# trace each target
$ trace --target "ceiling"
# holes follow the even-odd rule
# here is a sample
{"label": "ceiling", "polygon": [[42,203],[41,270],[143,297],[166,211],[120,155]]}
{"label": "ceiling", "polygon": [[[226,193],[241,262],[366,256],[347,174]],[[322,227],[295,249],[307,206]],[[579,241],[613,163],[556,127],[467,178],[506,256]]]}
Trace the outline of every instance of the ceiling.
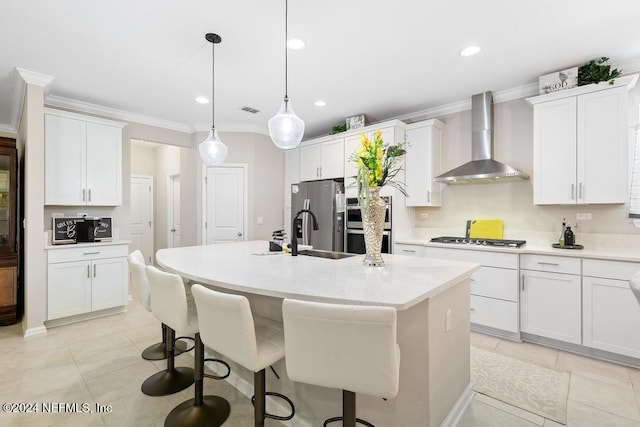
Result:
{"label": "ceiling", "polygon": [[[289,96],[296,112],[306,123],[305,139],[327,134],[348,116],[366,114],[369,121],[410,117],[412,113],[470,99],[470,95],[488,90],[500,91],[536,83],[540,75],[582,64],[593,58],[607,56],[626,73],[640,71],[640,44],[638,40],[640,1],[618,0],[606,3],[592,0],[480,0],[431,1],[419,0],[289,0],[289,36],[304,40],[306,49],[289,52]],[[267,120],[277,112],[284,94],[284,0],[109,0],[2,0],[0,19],[0,130],[15,130],[21,92],[16,67],[54,77],[46,92],[47,105],[72,106],[91,111],[108,111],[122,117],[184,131],[205,130],[211,126],[211,104],[197,104],[193,99],[200,95],[211,97],[211,45],[203,36],[208,32],[218,33],[223,41],[215,47],[215,119],[218,130],[252,130],[265,133]],[[472,58],[459,57],[459,51],[472,43],[484,49]],[[256,115],[241,110],[244,105],[259,110]],[[313,105],[320,98],[328,103],[323,109]]]}

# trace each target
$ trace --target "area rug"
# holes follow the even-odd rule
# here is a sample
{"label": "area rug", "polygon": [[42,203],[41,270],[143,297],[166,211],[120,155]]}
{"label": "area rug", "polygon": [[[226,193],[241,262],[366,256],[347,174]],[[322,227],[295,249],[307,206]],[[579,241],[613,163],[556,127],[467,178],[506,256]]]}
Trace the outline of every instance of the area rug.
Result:
{"label": "area rug", "polygon": [[569,373],[543,367],[530,363],[477,348],[471,346],[471,381],[474,391],[562,424],[566,424],[566,411],[570,377]]}

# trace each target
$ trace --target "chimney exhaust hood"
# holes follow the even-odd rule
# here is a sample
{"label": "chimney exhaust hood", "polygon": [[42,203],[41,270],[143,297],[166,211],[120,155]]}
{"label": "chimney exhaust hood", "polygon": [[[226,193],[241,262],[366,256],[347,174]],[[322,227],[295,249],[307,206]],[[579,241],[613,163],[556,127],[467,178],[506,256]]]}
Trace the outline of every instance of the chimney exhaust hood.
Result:
{"label": "chimney exhaust hood", "polygon": [[472,96],[472,160],[433,179],[436,182],[441,182],[447,184],[464,184],[487,183],[530,179],[526,173],[500,162],[493,160],[493,125],[492,92],[486,92]]}

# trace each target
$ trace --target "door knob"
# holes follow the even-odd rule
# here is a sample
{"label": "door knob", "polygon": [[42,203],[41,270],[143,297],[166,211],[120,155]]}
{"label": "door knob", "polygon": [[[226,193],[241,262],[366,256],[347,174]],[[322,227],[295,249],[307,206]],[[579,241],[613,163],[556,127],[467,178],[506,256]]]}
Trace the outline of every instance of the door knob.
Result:
{"label": "door knob", "polygon": [[237,235],[239,237],[243,236],[242,235],[242,232],[238,232]]}

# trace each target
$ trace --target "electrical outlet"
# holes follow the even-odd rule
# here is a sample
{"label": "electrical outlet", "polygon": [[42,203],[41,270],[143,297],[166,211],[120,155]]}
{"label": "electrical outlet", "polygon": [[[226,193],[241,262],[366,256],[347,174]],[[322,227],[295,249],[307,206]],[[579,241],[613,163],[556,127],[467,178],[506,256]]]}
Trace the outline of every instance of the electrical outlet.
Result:
{"label": "electrical outlet", "polygon": [[576,219],[579,220],[592,220],[592,214],[590,213],[577,213],[576,215]]}
{"label": "electrical outlet", "polygon": [[452,324],[452,313],[451,309],[447,309],[445,312],[445,332],[447,332],[451,330]]}
{"label": "electrical outlet", "polygon": [[427,212],[420,212],[419,215],[419,219],[422,220],[427,220],[429,217],[429,213]]}
{"label": "electrical outlet", "polygon": [[259,225],[263,225],[264,223],[264,218],[260,216],[258,218],[257,216],[256,224]]}

